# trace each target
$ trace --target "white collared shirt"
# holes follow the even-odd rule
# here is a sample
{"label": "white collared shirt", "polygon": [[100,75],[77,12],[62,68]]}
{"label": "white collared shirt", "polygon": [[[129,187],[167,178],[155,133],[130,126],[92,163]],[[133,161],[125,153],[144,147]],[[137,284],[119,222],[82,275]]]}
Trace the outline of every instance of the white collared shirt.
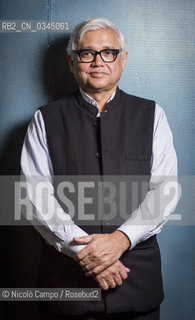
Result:
{"label": "white collared shirt", "polygon": [[[47,189],[49,198],[56,203],[59,212],[67,221],[62,220],[57,216],[55,211],[56,207],[49,209],[52,217],[51,222],[44,221],[44,216],[42,212],[42,208],[38,201],[31,196],[29,201],[36,209],[36,219],[40,225],[35,225],[36,228],[49,244],[53,245],[57,250],[72,257],[86,245],[76,245],[72,243],[73,237],[83,236],[88,234],[82,228],[76,225],[68,214],[62,210],[54,196],[54,189],[52,177],[53,175],[53,169],[48,147],[44,121],[40,110],[37,110],[28,128],[25,138],[22,151],[21,160],[22,177],[24,177],[28,183],[33,183],[33,177],[41,181],[43,177],[48,177],[48,180],[44,182]],[[172,210],[167,210],[168,205],[161,206],[162,211],[157,220],[154,224],[135,224],[135,217],[141,217],[145,211],[149,212],[152,216],[154,210],[152,203],[153,197],[157,196],[160,189],[163,188],[166,181],[166,177],[177,175],[177,159],[173,143],[173,137],[164,112],[162,108],[156,104],[154,121],[152,154],[151,167],[151,189],[147,194],[144,200],[136,210],[131,215],[118,229],[124,232],[129,238],[131,242],[131,246],[130,250],[134,248],[137,244],[160,232],[168,217]],[[97,102],[80,89],[82,95],[85,100],[98,108]],[[109,100],[114,98],[115,91]],[[100,116],[101,112],[97,114]]]}
{"label": "white collared shirt", "polygon": [[[84,100],[90,104],[97,107],[98,111],[97,117],[100,117],[102,111],[100,111],[98,107],[98,103],[95,101],[97,100],[95,100],[86,93],[83,91],[81,87],[79,87],[80,92]],[[114,97],[116,93],[116,90],[115,90],[107,102],[108,103],[112,100],[113,100]]]}

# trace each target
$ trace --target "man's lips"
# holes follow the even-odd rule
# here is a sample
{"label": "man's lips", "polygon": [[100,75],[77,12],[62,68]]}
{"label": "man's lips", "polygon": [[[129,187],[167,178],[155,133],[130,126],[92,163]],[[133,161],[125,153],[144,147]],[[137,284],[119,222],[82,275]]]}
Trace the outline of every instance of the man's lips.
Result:
{"label": "man's lips", "polygon": [[89,73],[92,77],[97,78],[104,76],[107,74],[106,72],[94,71]]}

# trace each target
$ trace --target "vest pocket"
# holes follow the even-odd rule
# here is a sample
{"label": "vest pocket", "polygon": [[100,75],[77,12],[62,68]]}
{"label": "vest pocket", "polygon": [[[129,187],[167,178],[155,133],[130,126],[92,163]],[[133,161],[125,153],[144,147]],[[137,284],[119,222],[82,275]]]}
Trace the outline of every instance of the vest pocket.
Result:
{"label": "vest pocket", "polygon": [[[150,156],[141,155],[137,155],[128,153],[125,153],[124,162],[124,168],[123,168],[124,174],[127,174],[137,176],[143,175],[144,176],[149,176],[150,174],[150,164],[151,160]],[[125,171],[124,169],[125,168]]]}

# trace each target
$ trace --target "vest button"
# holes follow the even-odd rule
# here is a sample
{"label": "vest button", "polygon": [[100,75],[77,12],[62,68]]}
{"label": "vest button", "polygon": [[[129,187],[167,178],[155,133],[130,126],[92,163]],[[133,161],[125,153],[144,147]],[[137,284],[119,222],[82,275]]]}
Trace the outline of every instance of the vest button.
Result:
{"label": "vest button", "polygon": [[94,127],[99,127],[100,123],[99,121],[95,121],[93,124]]}
{"label": "vest button", "polygon": [[96,156],[99,160],[101,156],[99,152],[97,152],[96,155]]}

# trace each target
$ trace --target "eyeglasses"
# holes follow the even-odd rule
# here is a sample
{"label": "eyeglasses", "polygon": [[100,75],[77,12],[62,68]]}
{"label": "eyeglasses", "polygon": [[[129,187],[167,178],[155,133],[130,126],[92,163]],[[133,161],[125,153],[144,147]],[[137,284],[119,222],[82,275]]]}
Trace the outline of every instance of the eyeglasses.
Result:
{"label": "eyeglasses", "polygon": [[101,58],[103,61],[108,63],[113,62],[115,61],[118,55],[122,50],[120,49],[104,49],[100,51],[96,51],[91,49],[82,49],[80,50],[73,50],[72,52],[78,55],[80,59],[81,62],[86,63],[90,63],[95,61],[97,55],[99,54]]}

